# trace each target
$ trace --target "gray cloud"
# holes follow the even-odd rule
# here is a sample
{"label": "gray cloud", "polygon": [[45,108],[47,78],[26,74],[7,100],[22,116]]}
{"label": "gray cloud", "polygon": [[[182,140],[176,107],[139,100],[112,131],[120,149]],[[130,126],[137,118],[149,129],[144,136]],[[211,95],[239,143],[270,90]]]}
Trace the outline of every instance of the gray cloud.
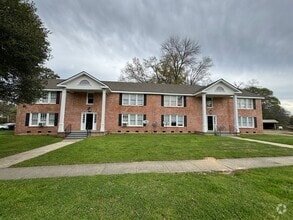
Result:
{"label": "gray cloud", "polygon": [[45,25],[52,33],[49,38],[51,43],[53,59],[48,62],[48,66],[63,78],[84,70],[103,80],[115,80],[119,77],[121,68],[134,57],[143,58],[160,54],[160,44],[171,35],[187,36],[199,42],[202,47],[202,55],[211,57],[215,63],[212,69],[212,79],[224,78],[230,82],[241,81],[246,81],[253,78],[258,80],[261,86],[270,87],[278,97],[286,102],[286,108],[293,112],[289,104],[293,102],[292,73],[293,67],[293,46],[291,42],[293,38],[293,26],[291,22],[293,18],[293,1],[289,0],[245,0],[241,1],[225,0],[219,1],[211,0],[193,1],[184,0],[180,1],[174,0],[107,0],[101,1],[89,0],[85,1],[77,0],[56,0],[44,1],[35,1],[39,14]]}

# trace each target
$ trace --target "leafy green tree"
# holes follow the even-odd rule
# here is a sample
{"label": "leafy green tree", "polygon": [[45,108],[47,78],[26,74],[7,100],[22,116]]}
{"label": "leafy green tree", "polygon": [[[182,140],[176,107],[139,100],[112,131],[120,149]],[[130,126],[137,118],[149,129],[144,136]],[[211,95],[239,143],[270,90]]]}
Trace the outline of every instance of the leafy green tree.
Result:
{"label": "leafy green tree", "polygon": [[0,100],[2,100],[14,103],[30,103],[34,101],[36,97],[41,97],[41,90],[47,78],[56,78],[59,77],[50,70],[43,65],[50,58],[50,50],[47,38],[49,32],[44,26],[42,22],[36,13],[36,8],[33,2],[22,0],[0,0],[0,48],[1,52],[0,57]]}
{"label": "leafy green tree", "polygon": [[286,126],[289,124],[290,118],[290,113],[280,106],[281,103],[278,98],[274,96],[273,91],[267,88],[263,88],[255,86],[249,86],[243,89],[254,94],[264,97],[262,101],[262,106],[263,118],[266,119],[274,119],[278,120],[280,124]]}
{"label": "leafy green tree", "polygon": [[0,114],[2,117],[0,121],[0,123],[11,122],[15,122],[16,116],[16,106],[13,104],[1,101],[0,102]]}
{"label": "leafy green tree", "polygon": [[161,46],[161,54],[160,58],[152,57],[145,59],[141,62],[138,58],[133,58],[132,63],[127,63],[121,74],[120,79],[122,81],[151,82],[155,83],[176,84],[205,84],[210,82],[209,75],[210,77],[209,69],[212,65],[212,62],[211,58],[207,57],[200,58],[200,45],[188,38],[170,37]]}

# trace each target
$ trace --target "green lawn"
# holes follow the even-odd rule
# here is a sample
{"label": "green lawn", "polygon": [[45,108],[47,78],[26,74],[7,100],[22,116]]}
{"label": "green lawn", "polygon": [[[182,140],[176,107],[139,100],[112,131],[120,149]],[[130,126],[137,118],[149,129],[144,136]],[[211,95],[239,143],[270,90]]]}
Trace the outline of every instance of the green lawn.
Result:
{"label": "green lawn", "polygon": [[286,135],[268,135],[270,134],[254,135],[244,134],[240,137],[254,139],[259,140],[272,142],[286,144],[293,145],[293,134],[292,136]]}
{"label": "green lawn", "polygon": [[13,131],[0,131],[0,158],[1,158],[15,154],[29,150],[57,142],[62,140],[61,138],[57,138],[49,136],[17,136],[13,134]]}
{"label": "green lawn", "polygon": [[115,134],[99,137],[93,137],[74,144],[21,163],[15,166],[59,165],[57,164],[77,164],[115,162],[147,161],[176,160],[201,159],[205,157],[226,158],[254,157],[263,156],[284,156],[293,155],[293,149],[284,148],[234,139],[226,137],[183,134],[159,134],[155,135],[145,134]]}
{"label": "green lawn", "polygon": [[[0,181],[0,219],[289,219],[293,219],[293,166],[286,167],[259,169],[237,172],[233,175],[213,173],[163,174],[144,174],[59,178],[6,181]],[[276,209],[279,204],[283,204],[288,208],[285,213],[279,214]]]}

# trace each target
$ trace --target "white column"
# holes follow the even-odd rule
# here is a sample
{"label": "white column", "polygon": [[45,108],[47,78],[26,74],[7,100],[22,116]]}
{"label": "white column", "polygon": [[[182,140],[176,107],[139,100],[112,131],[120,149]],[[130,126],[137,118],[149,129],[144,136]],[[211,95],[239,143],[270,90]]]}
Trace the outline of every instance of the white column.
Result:
{"label": "white column", "polygon": [[203,132],[207,132],[207,122],[206,107],[206,94],[202,94],[202,130]]}
{"label": "white column", "polygon": [[237,99],[237,95],[235,95],[233,96],[234,112],[234,124],[235,130],[238,134],[239,132],[238,117],[238,112]]}
{"label": "white column", "polygon": [[103,132],[105,131],[105,119],[106,103],[106,89],[103,89],[102,92],[102,103],[101,116],[101,120],[100,131]]}
{"label": "white column", "polygon": [[65,88],[64,90],[62,90],[61,100],[60,113],[59,119],[58,132],[64,132],[64,118],[65,114],[66,98],[66,94],[67,92]]}

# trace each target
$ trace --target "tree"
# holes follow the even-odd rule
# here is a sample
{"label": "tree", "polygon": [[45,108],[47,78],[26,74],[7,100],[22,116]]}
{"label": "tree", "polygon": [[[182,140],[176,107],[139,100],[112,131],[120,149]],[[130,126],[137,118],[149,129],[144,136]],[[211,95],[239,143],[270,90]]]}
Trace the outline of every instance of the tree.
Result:
{"label": "tree", "polygon": [[0,101],[0,116],[3,116],[0,119],[0,123],[13,122],[15,122],[16,116],[16,106],[13,104],[5,102]]}
{"label": "tree", "polygon": [[188,38],[171,37],[161,44],[161,58],[151,57],[145,60],[144,58],[142,63],[138,58],[133,58],[132,63],[127,63],[121,74],[120,79],[122,81],[151,82],[155,83],[176,84],[197,84],[199,83],[204,84],[210,82],[209,75],[210,77],[209,69],[212,65],[212,60],[208,57],[204,57],[199,61],[200,49],[200,45]]}
{"label": "tree", "polygon": [[41,92],[46,79],[51,78],[59,78],[52,71],[44,66],[45,61],[49,60],[50,54],[49,41],[46,39],[49,32],[43,25],[40,19],[36,13],[36,9],[34,4],[24,0],[1,0],[0,5],[0,40],[1,44],[0,65],[0,100],[7,101],[13,103],[32,103],[36,98],[41,96]]}
{"label": "tree", "polygon": [[262,106],[263,118],[266,119],[274,119],[278,120],[280,124],[286,126],[289,124],[290,118],[290,113],[280,106],[281,103],[278,98],[273,95],[273,91],[267,88],[263,88],[254,86],[249,86],[243,89],[251,93],[265,97],[262,101]]}

